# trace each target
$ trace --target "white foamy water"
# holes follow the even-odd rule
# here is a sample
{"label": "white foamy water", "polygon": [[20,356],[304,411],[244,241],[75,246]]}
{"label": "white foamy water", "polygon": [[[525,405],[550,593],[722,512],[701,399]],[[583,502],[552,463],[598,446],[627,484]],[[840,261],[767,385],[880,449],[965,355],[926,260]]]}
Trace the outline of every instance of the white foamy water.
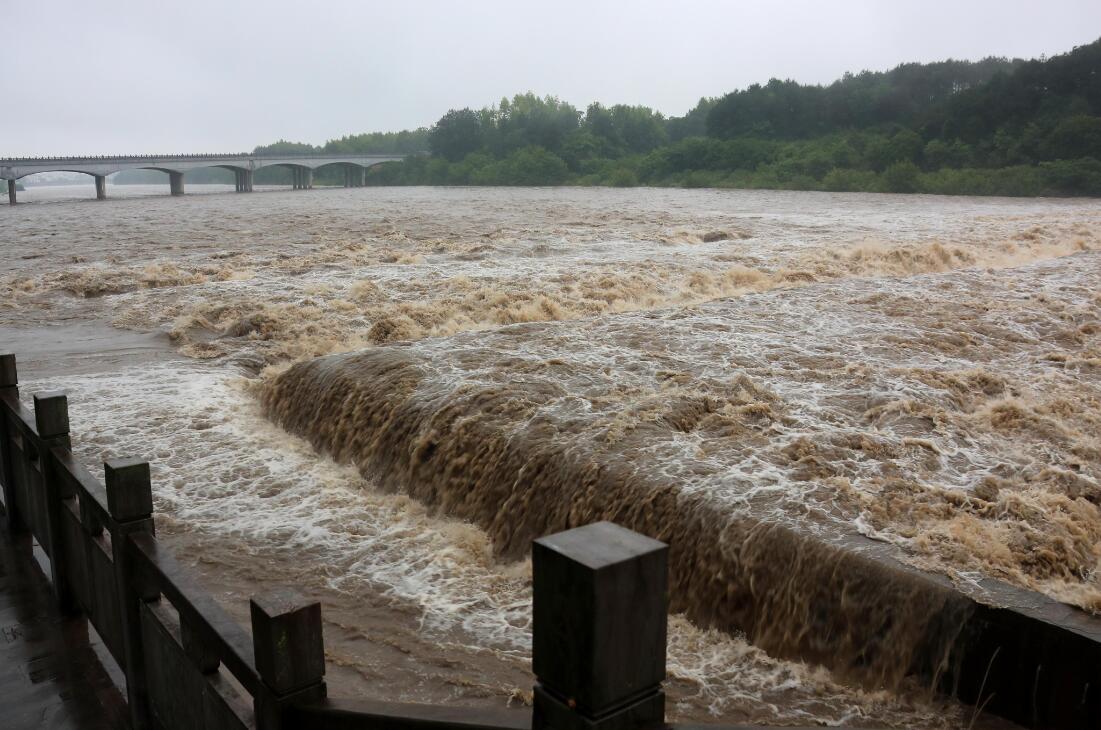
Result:
{"label": "white foamy water", "polygon": [[514,578],[492,566],[485,539],[474,529],[432,516],[406,497],[387,494],[362,479],[353,469],[319,457],[302,440],[289,436],[262,417],[244,378],[231,372],[184,362],[25,383],[26,392],[64,388],[69,394],[71,418],[79,427],[78,453],[90,464],[125,455],[146,457],[153,466],[155,507],[170,525],[227,540],[238,540],[247,553],[250,545],[274,547],[289,560],[307,558],[325,570],[318,577],[327,588],[354,593],[366,586],[421,605],[426,628],[450,629],[459,625],[503,648],[528,648],[528,609],[522,570]]}
{"label": "white foamy water", "polygon": [[[26,388],[69,388],[75,444],[90,464],[108,455],[141,455],[153,462],[159,529],[237,615],[250,591],[292,582],[325,601],[330,670],[341,690],[395,699],[498,703],[527,692],[530,590],[527,564],[496,559],[488,533],[323,457],[264,418],[253,391],[294,359],[394,344],[418,359],[437,395],[462,387],[530,386],[550,395],[538,407],[565,425],[559,437],[625,449],[654,477],[721,505],[730,515],[764,510],[829,537],[837,520],[903,546],[916,561],[960,578],[983,570],[1088,606],[1097,589],[1087,544],[1096,519],[1097,456],[1089,432],[1097,411],[1099,204],[1091,201],[1037,201],[732,191],[360,189],[108,200],[105,204],[30,205],[2,211],[13,264],[0,279],[0,337],[29,344],[36,328],[111,323],[126,330],[121,355],[100,330],[79,348],[59,348],[20,360]],[[773,659],[737,637],[699,629],[676,616],[670,638],[672,716],[789,723],[838,722],[934,727],[966,724],[969,716],[909,689],[870,693],[798,664]],[[1062,545],[1068,529],[1072,548],[1047,565],[1020,565],[1011,545]],[[171,334],[131,343],[132,331]],[[963,510],[952,494],[982,495]]]}
{"label": "white foamy water", "polygon": [[[429,513],[422,505],[361,478],[354,469],[318,457],[309,445],[265,421],[243,377],[205,366],[180,363],[138,367],[108,374],[90,374],[24,382],[25,394],[64,387],[68,392],[78,455],[89,465],[120,456],[141,456],[151,460],[159,532],[195,563],[235,563],[228,606],[244,620],[243,602],[250,592],[290,583],[336,607],[341,619],[326,629],[328,640],[355,620],[356,601],[383,598],[398,613],[414,608],[417,633],[461,664],[464,656],[491,656],[501,679],[469,677],[476,691],[464,695],[467,702],[491,692],[522,696],[528,687],[508,681],[529,671],[530,629],[530,566],[496,561],[485,533],[472,526]],[[669,662],[673,711],[688,717],[707,716],[758,722],[896,723],[936,727],[953,723],[960,710],[933,702],[916,688],[911,697],[844,686],[824,671],[772,658],[737,637],[698,629],[681,617],[672,618]],[[441,699],[404,676],[403,688],[385,697],[404,700]],[[354,640],[336,649],[344,662],[371,661],[358,655]],[[387,626],[373,619],[358,629],[373,632]],[[412,642],[403,649],[416,654],[422,649]],[[348,682],[346,692],[365,689]]]}

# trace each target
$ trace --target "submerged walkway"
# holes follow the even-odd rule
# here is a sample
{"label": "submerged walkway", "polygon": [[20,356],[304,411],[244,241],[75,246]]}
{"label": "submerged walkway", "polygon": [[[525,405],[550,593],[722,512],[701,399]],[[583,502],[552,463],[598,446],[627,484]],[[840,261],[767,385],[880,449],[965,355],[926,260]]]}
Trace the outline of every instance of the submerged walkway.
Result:
{"label": "submerged walkway", "polygon": [[6,526],[0,526],[0,694],[5,705],[0,712],[0,727],[21,730],[25,728],[105,729],[126,728],[126,704],[97,655],[108,653],[83,616],[64,616],[57,610],[49,583],[36,563],[30,534],[11,535]]}

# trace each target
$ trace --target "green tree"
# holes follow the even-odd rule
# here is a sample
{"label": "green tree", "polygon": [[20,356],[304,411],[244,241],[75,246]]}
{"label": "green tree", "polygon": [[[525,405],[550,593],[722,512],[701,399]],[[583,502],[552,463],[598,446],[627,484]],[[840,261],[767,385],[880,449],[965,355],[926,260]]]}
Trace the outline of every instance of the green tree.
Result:
{"label": "green tree", "polygon": [[541,147],[529,146],[513,152],[503,160],[483,169],[483,179],[494,185],[559,185],[565,182],[569,175],[569,170],[565,162],[559,157]]}
{"label": "green tree", "polygon": [[667,141],[664,116],[647,107],[641,106],[617,105],[607,108],[597,102],[587,108],[584,119],[583,128],[604,141],[609,156],[620,156],[624,154],[649,152]]}
{"label": "green tree", "polygon": [[429,150],[428,138],[430,133],[428,128],[419,128],[415,130],[405,130],[397,132],[377,132],[346,136],[339,139],[327,141],[321,150],[328,152],[363,154],[412,154]]}
{"label": "green tree", "polygon": [[[667,118],[645,106],[590,104],[583,113],[555,97],[520,94],[479,110],[452,110],[429,130],[354,135],[326,142],[326,152],[433,151],[433,158],[418,157],[368,174],[372,182],[452,184],[661,184],[1021,195],[1048,194],[1097,194],[1101,136],[1101,40],[1052,58],[1029,61],[1002,58],[901,65],[884,72],[861,71],[820,87],[775,79],[715,98],[703,98],[683,117]],[[315,152],[312,146],[281,141],[262,150]]]}
{"label": "green tree", "polygon": [[1101,160],[1101,117],[1079,114],[1060,121],[1052,130],[1043,147],[1046,159],[1071,159],[1083,157],[1092,157]]}
{"label": "green tree", "polygon": [[482,148],[483,142],[482,116],[468,108],[458,110],[449,110],[432,128],[428,135],[428,144],[432,154],[441,156],[451,161],[459,161],[469,154]]}
{"label": "green tree", "polygon": [[912,162],[907,160],[893,163],[883,172],[883,182],[887,191],[897,193],[911,193],[917,191],[920,174],[920,169]]}
{"label": "green tree", "polygon": [[560,155],[572,171],[577,172],[581,170],[585,162],[593,159],[607,156],[605,151],[607,146],[605,142],[587,129],[578,129],[567,135],[562,145]]}
{"label": "green tree", "polygon": [[492,136],[491,147],[498,157],[526,146],[538,146],[551,151],[558,151],[568,135],[579,127],[581,114],[575,107],[552,96],[540,97],[530,93],[515,95],[512,100],[502,99],[494,116],[495,132]]}
{"label": "green tree", "polygon": [[308,154],[320,151],[318,147],[305,143],[291,142],[281,139],[276,142],[271,144],[258,146],[254,149],[253,154],[260,155]]}
{"label": "green tree", "polygon": [[707,132],[707,117],[717,100],[713,98],[700,98],[696,106],[682,117],[671,117],[666,120],[666,129],[667,137],[670,142],[677,142],[689,137],[705,136]]}

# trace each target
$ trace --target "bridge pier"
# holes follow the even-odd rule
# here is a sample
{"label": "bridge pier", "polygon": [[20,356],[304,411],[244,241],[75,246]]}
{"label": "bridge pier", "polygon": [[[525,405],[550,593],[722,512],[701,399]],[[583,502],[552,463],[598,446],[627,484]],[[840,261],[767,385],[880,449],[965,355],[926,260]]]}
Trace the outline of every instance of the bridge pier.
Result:
{"label": "bridge pier", "polygon": [[180,196],[184,194],[184,173],[180,172],[169,172],[170,192],[172,196]]}
{"label": "bridge pier", "polygon": [[16,181],[11,179],[7,181],[9,204],[14,206],[17,202]]}
{"label": "bridge pier", "polygon": [[240,193],[253,191],[253,184],[254,174],[252,170],[234,170],[236,182],[236,192]]}
{"label": "bridge pier", "polygon": [[313,169],[301,167],[299,168],[293,168],[293,186],[295,190],[313,189]]}
{"label": "bridge pier", "polygon": [[106,200],[106,175],[95,175],[96,198],[99,200]]}
{"label": "bridge pier", "polygon": [[345,187],[363,187],[365,184],[365,177],[366,169],[362,167],[347,165],[345,168]]}

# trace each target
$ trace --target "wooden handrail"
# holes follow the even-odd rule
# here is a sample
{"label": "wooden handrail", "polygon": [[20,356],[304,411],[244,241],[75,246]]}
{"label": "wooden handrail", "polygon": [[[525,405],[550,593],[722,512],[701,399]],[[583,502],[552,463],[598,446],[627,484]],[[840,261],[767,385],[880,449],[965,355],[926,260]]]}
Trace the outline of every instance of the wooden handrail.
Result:
{"label": "wooden handrail", "polygon": [[7,408],[10,414],[18,420],[21,428],[28,434],[37,438],[37,430],[35,424],[33,411],[25,407],[19,399],[17,392],[12,392],[13,388],[4,388],[0,390],[0,400]]}
{"label": "wooden handrail", "polygon": [[292,723],[316,730],[346,730],[368,727],[379,730],[531,730],[531,713],[503,708],[487,709],[363,700],[330,699],[297,705],[289,711]]}
{"label": "wooden handrail", "polygon": [[255,663],[251,638],[237,622],[199,586],[188,571],[167,551],[160,547],[155,537],[147,533],[137,533],[127,537],[137,567],[154,580],[157,588],[169,601],[184,620],[200,632],[200,639],[207,647],[213,647],[218,658],[249,693],[255,695],[259,690],[261,682]]}
{"label": "wooden handrail", "polygon": [[106,490],[84,465],[79,462],[68,448],[58,446],[52,448],[50,452],[56,463],[60,468],[57,473],[59,477],[66,481],[69,489],[77,494],[81,507],[81,513],[85,520],[90,512],[100,526],[110,528],[115,524],[108,509]]}

